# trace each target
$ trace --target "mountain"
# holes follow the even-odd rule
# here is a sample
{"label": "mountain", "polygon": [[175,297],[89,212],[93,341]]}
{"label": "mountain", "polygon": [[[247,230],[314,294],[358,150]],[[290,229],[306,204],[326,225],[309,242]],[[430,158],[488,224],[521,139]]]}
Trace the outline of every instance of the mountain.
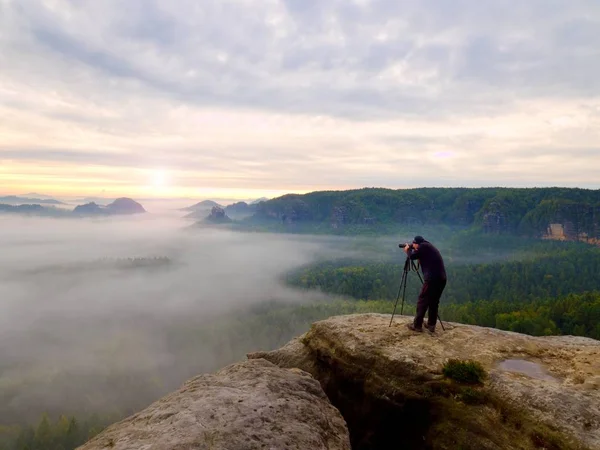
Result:
{"label": "mountain", "polygon": [[445,449],[488,450],[518,448],[522,450],[551,449],[567,450],[600,448],[600,369],[592,364],[600,351],[600,341],[574,336],[536,337],[476,326],[448,323],[435,334],[411,332],[405,327],[413,318],[400,315],[390,324],[390,314],[358,314],[334,317],[314,323],[308,332],[277,350],[251,353],[247,360],[228,366],[214,374],[203,374],[188,381],[179,390],[160,399],[142,411],[106,429],[79,450],[158,448],[208,448],[221,450],[235,448],[329,449],[334,450],[403,448],[441,450]]}
{"label": "mountain", "polygon": [[214,206],[211,210],[210,214],[202,221],[206,223],[219,224],[229,223],[232,221],[230,217],[227,216],[224,209],[218,206]]}
{"label": "mountain", "polygon": [[34,192],[30,192],[32,193],[23,194],[22,197],[32,198],[39,199],[53,199],[54,197],[43,194],[36,193]]}
{"label": "mountain", "polygon": [[106,208],[102,207],[94,202],[91,202],[83,205],[79,205],[73,209],[73,213],[77,215],[103,215],[107,213]]}
{"label": "mountain", "polygon": [[35,216],[67,217],[76,216],[120,215],[129,215],[145,213],[144,207],[139,203],[129,198],[119,198],[107,206],[102,206],[92,202],[77,206],[71,211],[61,208],[43,206],[38,204],[14,205],[0,204],[0,213],[8,213]]}
{"label": "mountain", "polygon": [[91,203],[95,203],[99,205],[104,206],[114,201],[115,199],[106,198],[100,197],[87,197],[76,201],[83,204]]}
{"label": "mountain", "polygon": [[209,209],[198,209],[184,216],[185,219],[191,219],[218,223],[231,222],[232,219],[239,220],[247,218],[251,216],[255,213],[256,209],[255,205],[249,205],[244,202],[238,202],[224,208],[220,206],[213,206]]}
{"label": "mountain", "polygon": [[82,216],[105,215],[126,215],[141,214],[146,212],[143,206],[139,203],[129,198],[120,198],[106,206],[102,206],[92,202],[82,205],[77,206],[72,212],[76,215]]}
{"label": "mountain", "polygon": [[224,208],[226,214],[233,219],[237,219],[237,220],[252,216],[256,211],[256,204],[249,204],[245,202],[239,202],[229,205]]}
{"label": "mountain", "polygon": [[365,188],[356,190],[314,192],[302,195],[290,194],[259,203],[255,214],[249,219],[248,223],[271,224],[312,227],[333,232],[349,228],[384,229],[391,226],[404,225],[422,226],[439,224],[473,228],[496,234],[504,233],[569,240],[600,242],[600,190],[564,188],[425,188],[396,190],[377,188]]}
{"label": "mountain", "polygon": [[31,216],[58,217],[65,217],[71,213],[64,209],[52,207],[47,207],[37,204],[10,205],[6,204],[0,204],[0,214],[15,214]]}
{"label": "mountain", "polygon": [[264,201],[268,201],[269,199],[266,197],[261,197],[261,198],[253,200],[249,202],[250,205],[254,205]]}
{"label": "mountain", "polygon": [[139,203],[129,198],[119,198],[115,200],[115,201],[108,205],[106,207],[110,214],[118,215],[131,214],[138,214],[145,213],[146,211],[143,206]]}
{"label": "mountain", "polygon": [[37,204],[60,205],[64,205],[65,203],[48,197],[42,198],[35,198],[21,197],[12,195],[8,196],[0,197],[0,203],[7,204],[17,205],[32,204]]}
{"label": "mountain", "polygon": [[199,211],[210,211],[211,209],[212,208],[216,206],[222,208],[223,206],[211,200],[205,200],[200,202],[199,202],[191,206],[180,209],[182,211],[190,211],[194,212]]}

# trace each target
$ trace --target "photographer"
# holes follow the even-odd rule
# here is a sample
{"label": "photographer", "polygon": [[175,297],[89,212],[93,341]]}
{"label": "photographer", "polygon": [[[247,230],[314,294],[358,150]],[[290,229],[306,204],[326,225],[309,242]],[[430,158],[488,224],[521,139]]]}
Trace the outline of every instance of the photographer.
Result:
{"label": "photographer", "polygon": [[413,323],[406,325],[411,331],[422,332],[425,314],[429,309],[427,328],[432,334],[435,330],[438,316],[439,301],[447,282],[446,273],[444,263],[441,255],[437,248],[421,236],[416,236],[411,244],[400,244],[411,260],[419,260],[423,274],[424,282],[418,298],[416,314]]}

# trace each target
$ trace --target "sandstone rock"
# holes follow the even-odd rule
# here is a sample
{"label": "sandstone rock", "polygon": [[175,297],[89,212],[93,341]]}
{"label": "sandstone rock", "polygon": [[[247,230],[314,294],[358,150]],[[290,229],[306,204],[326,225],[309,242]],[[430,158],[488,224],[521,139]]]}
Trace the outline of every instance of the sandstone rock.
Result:
{"label": "sandstone rock", "polygon": [[[600,448],[600,341],[578,337],[535,337],[493,329],[445,322],[446,331],[439,329],[435,334],[410,332],[405,326],[412,318],[396,317],[391,328],[389,315],[366,314],[336,317],[313,324],[308,333],[276,351],[250,354],[249,358],[264,358],[282,367],[296,367],[311,373],[318,379],[332,402],[343,413],[351,433],[353,448],[383,448],[396,440],[400,448],[471,448],[475,449],[538,448]],[[490,374],[484,387],[461,388],[443,379],[442,367],[450,359],[472,359],[480,362]]]}
{"label": "sandstone rock", "polygon": [[252,449],[317,449],[350,450],[347,426],[338,411],[331,405],[317,381],[304,371],[282,369],[265,360],[257,359],[231,365],[212,375],[203,375],[190,380],[179,390],[154,403],[141,412],[110,427],[79,449],[83,450],[110,449],[118,450],[135,449],[154,450],[185,449],[237,450]]}

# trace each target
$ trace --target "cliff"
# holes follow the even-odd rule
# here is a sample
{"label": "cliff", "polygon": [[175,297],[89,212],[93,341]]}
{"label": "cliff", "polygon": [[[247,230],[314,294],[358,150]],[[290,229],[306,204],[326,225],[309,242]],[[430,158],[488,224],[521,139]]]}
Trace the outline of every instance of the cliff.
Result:
{"label": "cliff", "polygon": [[[395,319],[390,329],[390,315],[369,314],[337,317],[315,323],[309,332],[279,350],[250,354],[249,358],[264,358],[282,367],[297,367],[310,373],[319,380],[331,401],[341,411],[349,427],[353,449],[392,448],[395,442],[400,448],[457,449],[561,449],[600,448],[600,341],[577,337],[534,337],[488,328],[446,323],[446,330],[431,334],[410,332],[405,326],[411,319],[403,317]],[[454,382],[443,375],[444,364],[450,359],[474,360],[480,363],[489,375],[483,384],[467,386]]]}
{"label": "cliff", "polygon": [[[80,449],[177,449],[181,448],[216,449],[346,449],[382,449],[395,448],[418,449],[600,449],[600,341],[576,337],[533,337],[493,329],[449,323],[434,334],[410,332],[405,326],[411,318],[397,317],[389,328],[390,315],[366,314],[334,317],[314,324],[307,333],[278,350],[250,354],[247,361],[227,367],[214,375],[203,375],[187,382],[180,390],[160,400],[141,412],[109,428]],[[449,370],[448,360],[477,361],[487,375],[470,381],[465,366],[454,372]]]}

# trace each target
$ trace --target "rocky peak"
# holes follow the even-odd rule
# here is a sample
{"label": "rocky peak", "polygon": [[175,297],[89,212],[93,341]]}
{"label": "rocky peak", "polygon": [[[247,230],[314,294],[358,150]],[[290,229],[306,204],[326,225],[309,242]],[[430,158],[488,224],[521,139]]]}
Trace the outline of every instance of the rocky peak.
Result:
{"label": "rocky peak", "polygon": [[208,217],[206,217],[205,221],[213,223],[226,223],[232,220],[226,215],[225,211],[222,207],[218,206],[213,206],[210,213]]}

